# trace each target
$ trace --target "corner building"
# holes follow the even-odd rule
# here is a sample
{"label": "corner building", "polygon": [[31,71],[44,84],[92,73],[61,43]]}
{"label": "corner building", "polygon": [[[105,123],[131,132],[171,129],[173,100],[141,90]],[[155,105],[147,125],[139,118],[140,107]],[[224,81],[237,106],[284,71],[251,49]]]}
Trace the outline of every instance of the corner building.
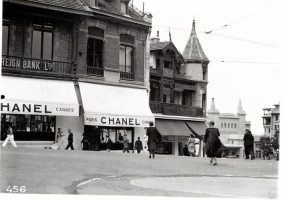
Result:
{"label": "corner building", "polygon": [[17,144],[32,147],[41,147],[53,144],[55,140],[57,128],[62,128],[67,138],[67,129],[71,129],[74,134],[74,149],[81,149],[82,132],[89,133],[91,150],[94,150],[94,139],[96,134],[101,134],[101,150],[105,149],[104,140],[108,134],[114,144],[114,150],[120,148],[117,144],[119,133],[126,133],[133,146],[134,138],[138,136],[144,137],[145,129],[154,118],[149,108],[148,101],[145,67],[148,45],[147,39],[151,25],[151,18],[149,14],[144,14],[126,0],[85,0],[64,2],[39,0],[31,1],[3,1],[3,5],[2,46],[2,59],[1,94],[6,96],[1,102],[1,132],[5,131],[8,124],[12,124]]}
{"label": "corner building", "polygon": [[158,31],[156,37],[152,38],[150,46],[150,107],[155,117],[155,124],[156,128],[160,134],[162,143],[156,152],[160,153],[174,155],[183,155],[183,147],[187,142],[191,134],[195,134],[200,140],[200,149],[199,156],[203,156],[202,146],[203,137],[205,133],[206,125],[206,113],[207,77],[207,72],[209,60],[204,53],[197,36],[195,26],[195,21],[193,21],[191,33],[184,50],[183,55],[179,52],[172,41],[170,35],[170,41],[161,42]]}

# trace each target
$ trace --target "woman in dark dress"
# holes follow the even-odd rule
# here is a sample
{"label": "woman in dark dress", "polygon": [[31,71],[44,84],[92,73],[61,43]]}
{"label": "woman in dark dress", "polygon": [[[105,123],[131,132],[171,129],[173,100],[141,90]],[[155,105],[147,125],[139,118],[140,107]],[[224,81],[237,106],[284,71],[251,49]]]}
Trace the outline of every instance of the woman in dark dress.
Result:
{"label": "woman in dark dress", "polygon": [[214,127],[214,123],[215,124],[212,120],[210,123],[210,127],[206,129],[206,131],[204,139],[206,154],[207,156],[211,158],[210,163],[213,165],[217,165],[217,162],[216,157],[217,157],[219,152],[224,148],[225,148],[221,142],[219,138],[220,134],[218,129]]}
{"label": "woman in dark dress", "polygon": [[89,150],[89,138],[87,133],[83,133],[82,135],[83,137],[82,142],[81,140],[82,146],[82,150]]}

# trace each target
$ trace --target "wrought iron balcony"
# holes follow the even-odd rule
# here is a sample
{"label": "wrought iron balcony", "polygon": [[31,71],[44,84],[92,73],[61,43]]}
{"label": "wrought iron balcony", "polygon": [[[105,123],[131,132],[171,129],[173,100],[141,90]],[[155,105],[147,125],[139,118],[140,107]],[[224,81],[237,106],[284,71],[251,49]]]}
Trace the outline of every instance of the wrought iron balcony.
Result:
{"label": "wrought iron balcony", "polygon": [[52,60],[47,60],[30,58],[20,57],[14,56],[2,55],[2,70],[11,70],[19,72],[27,72],[42,73],[57,74],[61,74],[70,75],[76,72],[76,68],[73,68],[73,63],[69,62],[56,61]]}
{"label": "wrought iron balcony", "polygon": [[133,74],[135,73],[129,72],[120,72],[120,79],[130,80],[134,80],[135,75]]}
{"label": "wrought iron balcony", "polygon": [[103,68],[93,67],[89,67],[88,65],[87,70],[87,74],[92,75],[100,76],[104,76],[104,69]]}

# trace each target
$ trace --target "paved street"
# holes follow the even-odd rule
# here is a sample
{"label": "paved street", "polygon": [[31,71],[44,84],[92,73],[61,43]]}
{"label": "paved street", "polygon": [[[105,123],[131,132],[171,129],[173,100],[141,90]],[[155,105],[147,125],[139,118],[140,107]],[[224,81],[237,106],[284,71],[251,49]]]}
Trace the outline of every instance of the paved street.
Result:
{"label": "paved street", "polygon": [[219,166],[210,166],[208,158],[180,157],[161,155],[156,155],[156,159],[149,159],[147,154],[124,154],[120,152],[94,152],[51,150],[44,149],[22,148],[1,148],[1,175],[0,180],[1,192],[5,193],[8,187],[17,186],[25,186],[26,193],[41,194],[74,194],[148,196],[189,197],[226,197],[230,198],[234,197],[245,198],[277,198],[278,168],[278,161],[224,159],[218,159]]}

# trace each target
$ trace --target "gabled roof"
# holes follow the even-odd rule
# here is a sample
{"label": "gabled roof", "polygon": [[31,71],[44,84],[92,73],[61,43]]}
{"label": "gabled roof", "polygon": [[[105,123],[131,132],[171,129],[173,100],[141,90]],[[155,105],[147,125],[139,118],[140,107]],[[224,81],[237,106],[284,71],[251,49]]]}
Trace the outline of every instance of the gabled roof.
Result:
{"label": "gabled roof", "polygon": [[24,5],[38,7],[42,6],[42,7],[51,9],[65,11],[60,9],[65,9],[66,11],[70,10],[70,12],[81,11],[86,12],[91,11],[84,0],[3,0],[3,2],[7,2]]}
{"label": "gabled roof", "polygon": [[150,51],[153,51],[160,50],[164,52],[169,49],[173,50],[175,53],[177,57],[178,58],[184,62],[185,62],[185,61],[182,55],[177,49],[176,46],[172,43],[174,42],[168,41],[164,41],[166,42],[155,42],[150,44]]}
{"label": "gabled roof", "polygon": [[151,20],[149,16],[151,14],[147,13],[144,14],[144,13],[134,6],[129,6],[129,16],[125,15],[111,5],[108,1],[104,0],[98,0],[98,8],[90,8],[89,5],[88,0],[3,0],[3,2],[7,2],[24,5],[35,7],[43,8],[47,9],[60,11],[78,14],[93,16],[93,13],[97,13],[104,14],[104,13],[113,14],[118,16],[123,17],[123,19],[140,21],[141,22],[147,23],[151,23]]}
{"label": "gabled roof", "polygon": [[209,61],[202,48],[196,33],[195,26],[195,20],[193,20],[193,22],[191,34],[189,38],[187,43],[183,52],[183,57],[188,61],[193,62],[191,61],[197,62],[197,61],[201,62],[202,61],[209,62]]}
{"label": "gabled roof", "polygon": [[152,43],[150,44],[150,48],[151,52],[153,50],[162,50],[168,45],[172,42],[168,41],[164,41],[166,42],[158,42]]}

